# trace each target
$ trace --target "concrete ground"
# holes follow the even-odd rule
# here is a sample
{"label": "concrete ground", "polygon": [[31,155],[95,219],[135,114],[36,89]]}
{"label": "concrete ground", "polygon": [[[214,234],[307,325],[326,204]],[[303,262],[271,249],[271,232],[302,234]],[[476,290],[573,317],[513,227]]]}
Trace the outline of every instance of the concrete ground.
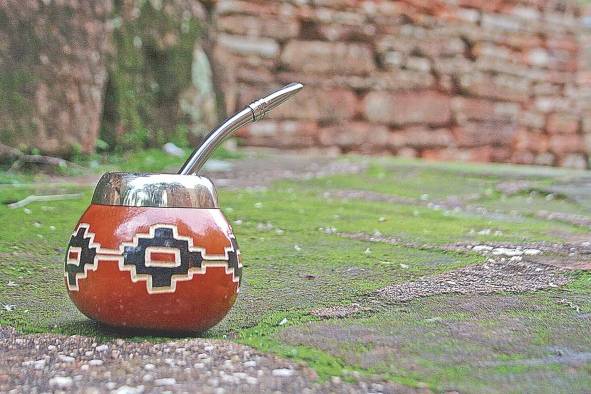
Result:
{"label": "concrete ground", "polygon": [[[232,224],[241,247],[244,265],[243,287],[236,305],[224,321],[200,337],[169,338],[114,330],[89,321],[72,306],[63,287],[63,253],[71,230],[89,200],[96,175],[35,179],[6,176],[0,188],[0,333],[0,392],[193,392],[196,388],[205,392],[446,392],[545,392],[586,393],[591,385],[591,177],[590,173],[551,168],[423,162],[389,158],[331,157],[322,154],[282,153],[249,150],[241,158],[211,165],[208,173],[220,188],[221,205]],[[17,210],[6,206],[31,194],[74,193],[82,193],[81,199],[33,203]]]}

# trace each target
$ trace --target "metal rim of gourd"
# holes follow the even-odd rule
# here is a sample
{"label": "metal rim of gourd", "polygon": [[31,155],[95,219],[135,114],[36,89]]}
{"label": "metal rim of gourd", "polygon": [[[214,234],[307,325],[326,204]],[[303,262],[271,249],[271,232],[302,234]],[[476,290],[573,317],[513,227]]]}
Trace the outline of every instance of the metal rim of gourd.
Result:
{"label": "metal rim of gourd", "polygon": [[92,200],[92,204],[137,207],[162,207],[185,208],[219,208],[216,189],[212,181],[205,177],[194,175],[157,174],[112,172],[103,175],[96,186]]}
{"label": "metal rim of gourd", "polygon": [[211,208],[219,208],[217,194],[214,184],[208,178],[196,175],[216,148],[229,136],[239,128],[247,124],[264,118],[267,113],[300,91],[304,86],[300,83],[291,83],[268,95],[251,103],[239,112],[228,118],[206,136],[200,146],[196,148],[180,169],[177,174],[156,174],[113,172],[104,174],[99,181],[95,189],[92,200],[93,204],[105,205],[139,207]]}

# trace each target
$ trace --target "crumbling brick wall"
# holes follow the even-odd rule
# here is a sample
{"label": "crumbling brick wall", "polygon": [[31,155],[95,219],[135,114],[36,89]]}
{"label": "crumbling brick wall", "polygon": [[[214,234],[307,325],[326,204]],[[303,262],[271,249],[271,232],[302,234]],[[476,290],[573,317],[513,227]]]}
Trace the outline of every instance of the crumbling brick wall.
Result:
{"label": "crumbling brick wall", "polygon": [[280,147],[338,147],[341,151],[384,152],[427,158],[545,164],[582,168],[587,166],[591,143],[584,132],[591,136],[591,120],[588,89],[590,75],[583,54],[584,33],[581,22],[581,11],[574,1],[445,0],[365,1],[358,0],[288,1],[245,1],[221,0],[216,7],[216,64],[224,77],[223,86],[227,111],[231,112],[268,90],[291,81],[302,81],[308,86],[292,103],[275,110],[268,119],[248,126],[241,134],[247,144]]}
{"label": "crumbling brick wall", "polygon": [[0,143],[27,151],[39,151],[52,155],[68,156],[79,151],[89,153],[94,151],[99,137],[111,147],[140,149],[148,145],[162,145],[173,137],[201,133],[215,125],[215,99],[209,87],[209,65],[200,45],[207,13],[201,3],[190,0],[145,1],[141,0],[79,0],[59,1],[37,0],[1,0],[0,5]]}
{"label": "crumbling brick wall", "polygon": [[107,19],[111,12],[111,0],[57,2],[30,0],[0,0],[0,143],[24,149],[34,148],[53,154],[67,154],[75,146],[87,152],[94,150],[100,123],[106,77],[106,56],[108,49],[108,34]]}

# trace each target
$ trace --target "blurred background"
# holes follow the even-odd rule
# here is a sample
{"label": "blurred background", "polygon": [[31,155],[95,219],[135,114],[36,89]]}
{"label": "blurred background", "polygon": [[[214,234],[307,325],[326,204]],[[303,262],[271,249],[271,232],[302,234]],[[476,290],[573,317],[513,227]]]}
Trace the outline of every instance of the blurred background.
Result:
{"label": "blurred background", "polygon": [[561,0],[437,0],[374,1],[348,0],[223,1],[171,0],[0,0],[0,159],[7,167],[20,158],[41,155],[97,163],[107,157],[125,157],[126,153],[152,148],[182,155],[223,118],[264,93],[290,81],[300,81],[308,86],[296,99],[274,111],[269,118],[245,128],[238,133],[238,144],[286,149],[323,149],[333,152],[355,152],[446,160],[487,161],[588,168],[591,151],[591,34],[584,2]]}

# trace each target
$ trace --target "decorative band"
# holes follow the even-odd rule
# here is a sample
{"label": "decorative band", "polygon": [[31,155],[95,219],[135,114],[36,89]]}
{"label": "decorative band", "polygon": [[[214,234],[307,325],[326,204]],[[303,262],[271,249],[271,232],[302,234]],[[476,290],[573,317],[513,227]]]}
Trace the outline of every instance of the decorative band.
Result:
{"label": "decorative band", "polygon": [[100,244],[94,242],[95,234],[90,231],[90,225],[86,223],[80,223],[71,237],[65,260],[65,276],[68,288],[72,291],[79,291],[78,281],[87,277],[88,271],[95,271],[98,267],[99,261],[117,261],[120,271],[129,271],[132,282],[145,281],[148,293],[171,293],[175,291],[177,282],[191,280],[194,275],[205,274],[208,267],[224,267],[227,275],[231,275],[233,282],[240,284],[242,269],[239,250],[235,237],[231,235],[231,246],[224,248],[224,253],[219,255],[207,254],[205,248],[193,245],[193,238],[179,235],[176,225],[158,224],[151,226],[147,234],[137,233],[130,242],[122,242],[118,249],[112,249],[102,248]]}

